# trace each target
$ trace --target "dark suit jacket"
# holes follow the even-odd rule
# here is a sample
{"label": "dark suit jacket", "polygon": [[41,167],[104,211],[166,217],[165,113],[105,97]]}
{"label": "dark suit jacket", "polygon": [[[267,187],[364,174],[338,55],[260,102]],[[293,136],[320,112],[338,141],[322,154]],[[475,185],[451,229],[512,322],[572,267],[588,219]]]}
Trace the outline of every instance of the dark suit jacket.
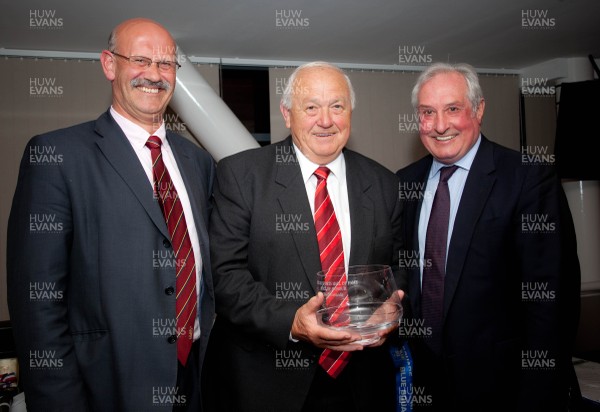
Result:
{"label": "dark suit jacket", "polygon": [[[154,200],[152,187],[133,149],[108,111],[95,121],[33,137],[25,150],[9,221],[8,238],[8,290],[9,306],[20,362],[21,382],[26,394],[28,411],[112,411],[171,410],[173,401],[182,401],[173,396],[177,372],[176,345],[166,341],[174,329],[175,309],[175,294],[169,293],[175,286],[175,269],[168,229],[158,203]],[[166,133],[189,195],[200,242],[203,261],[203,289],[199,311],[201,328],[200,355],[204,354],[214,317],[214,298],[207,233],[214,168],[212,157],[182,137],[172,133]]]}
{"label": "dark suit jacket", "polygon": [[[566,401],[568,389],[568,375],[572,370],[570,355],[578,320],[580,275],[573,224],[561,185],[552,167],[536,164],[523,164],[520,154],[483,138],[468,175],[460,202],[448,251],[443,308],[443,347],[441,359],[438,363],[423,343],[424,333],[408,334],[414,358],[415,385],[424,387],[425,392],[434,387],[431,378],[438,377],[443,384],[442,393],[433,396],[433,404],[456,410],[557,410]],[[418,223],[424,189],[432,161],[430,155],[397,172],[403,200],[403,232],[409,257],[418,253]],[[419,268],[414,264],[410,269],[408,293],[414,318],[412,326],[418,325],[421,314]]]}
{"label": "dark suit jacket", "polygon": [[[209,347],[209,362],[218,361],[213,368],[207,368],[206,381],[213,386],[215,409],[237,411],[297,411],[302,407],[313,378],[321,350],[303,342],[293,343],[288,339],[296,310],[316,293],[316,274],[321,268],[314,224],[301,172],[289,138],[283,142],[229,157],[218,163],[215,190],[215,208],[211,220],[211,249],[217,301],[217,319]],[[351,217],[350,265],[374,263],[396,265],[399,247],[400,207],[397,194],[398,182],[394,174],[375,162],[349,150],[344,150]],[[384,346],[377,349],[366,349],[361,353],[354,353],[343,374],[352,369],[364,372],[356,386],[348,389],[348,396],[356,396],[359,410],[370,410],[364,403],[371,397],[388,397],[392,404],[394,378],[388,349]]]}

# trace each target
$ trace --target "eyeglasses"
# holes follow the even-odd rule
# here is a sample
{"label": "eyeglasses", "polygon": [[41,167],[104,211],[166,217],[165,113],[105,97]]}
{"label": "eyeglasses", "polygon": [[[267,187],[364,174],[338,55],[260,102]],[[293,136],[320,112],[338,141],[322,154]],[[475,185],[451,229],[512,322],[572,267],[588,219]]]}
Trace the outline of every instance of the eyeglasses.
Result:
{"label": "eyeglasses", "polygon": [[120,57],[127,60],[132,64],[137,67],[145,69],[151,67],[155,63],[158,67],[160,71],[165,72],[170,72],[175,71],[182,66],[178,62],[161,60],[162,61],[153,61],[149,58],[141,56],[129,56],[129,57],[119,54],[115,52],[111,52],[114,56]]}

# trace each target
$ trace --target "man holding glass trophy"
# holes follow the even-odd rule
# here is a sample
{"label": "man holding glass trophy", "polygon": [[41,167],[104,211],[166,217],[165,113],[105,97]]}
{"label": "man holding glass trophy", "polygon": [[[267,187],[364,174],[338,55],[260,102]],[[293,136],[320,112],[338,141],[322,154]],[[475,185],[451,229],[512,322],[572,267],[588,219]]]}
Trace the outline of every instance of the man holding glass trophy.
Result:
{"label": "man holding glass trophy", "polygon": [[211,222],[211,251],[217,306],[217,317],[210,343],[205,383],[208,387],[206,405],[210,410],[261,411],[390,411],[395,409],[395,373],[387,342],[398,324],[403,284],[397,272],[401,205],[398,198],[398,179],[393,173],[372,160],[344,148],[349,138],[354,95],[350,80],[339,68],[324,62],[312,62],[297,68],[289,78],[280,107],[291,136],[279,143],[235,155],[221,161],[218,166],[214,209]]}

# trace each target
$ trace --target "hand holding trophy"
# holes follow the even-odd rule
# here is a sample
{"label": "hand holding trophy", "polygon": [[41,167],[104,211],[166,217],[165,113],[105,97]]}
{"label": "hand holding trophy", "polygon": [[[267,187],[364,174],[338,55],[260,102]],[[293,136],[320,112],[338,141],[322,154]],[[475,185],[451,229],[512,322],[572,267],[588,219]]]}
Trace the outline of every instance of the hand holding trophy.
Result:
{"label": "hand holding trophy", "polygon": [[362,339],[354,343],[366,346],[374,344],[381,339],[382,331],[388,332],[398,326],[403,312],[398,292],[391,268],[386,265],[360,265],[349,267],[347,271],[342,267],[330,270],[330,273],[318,272],[317,277],[317,289],[324,294],[325,298],[322,309],[317,311],[317,320],[320,325],[336,330],[360,334]]}

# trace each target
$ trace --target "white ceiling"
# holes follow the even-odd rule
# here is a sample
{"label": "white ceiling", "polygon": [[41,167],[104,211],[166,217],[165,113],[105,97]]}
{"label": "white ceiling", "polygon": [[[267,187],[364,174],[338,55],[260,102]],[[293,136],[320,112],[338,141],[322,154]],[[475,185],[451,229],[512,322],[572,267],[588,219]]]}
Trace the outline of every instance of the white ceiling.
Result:
{"label": "white ceiling", "polygon": [[[152,18],[162,23],[169,29],[184,52],[199,59],[240,59],[241,63],[256,60],[294,62],[322,60],[343,64],[394,66],[421,66],[429,61],[467,62],[478,68],[517,70],[556,58],[600,56],[600,0],[324,0],[320,1],[296,0],[177,0],[169,1],[143,0],[109,0],[93,2],[84,0],[0,0],[0,55],[19,50],[88,53],[97,53],[105,48],[108,34],[115,25],[127,18],[141,16]],[[284,27],[284,21],[291,17],[303,26]],[[541,17],[546,20],[531,21],[532,28],[523,23],[524,14],[531,19]],[[35,26],[36,22],[50,26]]]}

